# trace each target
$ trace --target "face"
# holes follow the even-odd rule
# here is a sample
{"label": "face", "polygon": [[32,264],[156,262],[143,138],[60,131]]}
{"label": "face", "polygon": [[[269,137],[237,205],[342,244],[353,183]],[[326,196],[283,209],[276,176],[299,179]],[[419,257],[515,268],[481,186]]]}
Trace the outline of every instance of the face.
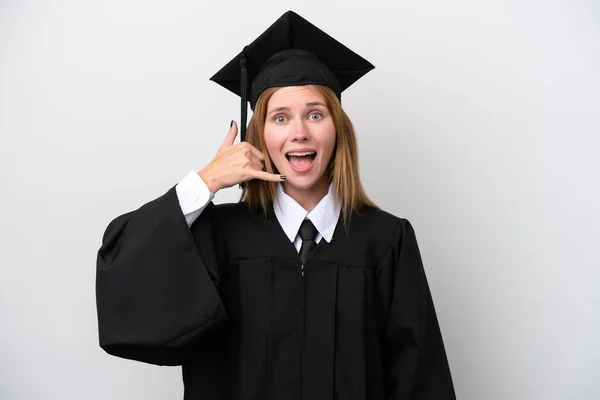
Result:
{"label": "face", "polygon": [[286,175],[287,179],[285,183],[286,191],[290,186],[296,190],[309,190],[317,185],[328,184],[328,177],[324,174],[331,158],[336,142],[336,133],[334,123],[324,98],[317,90],[309,86],[280,87],[269,99],[265,124],[264,133],[268,153],[279,173]]}

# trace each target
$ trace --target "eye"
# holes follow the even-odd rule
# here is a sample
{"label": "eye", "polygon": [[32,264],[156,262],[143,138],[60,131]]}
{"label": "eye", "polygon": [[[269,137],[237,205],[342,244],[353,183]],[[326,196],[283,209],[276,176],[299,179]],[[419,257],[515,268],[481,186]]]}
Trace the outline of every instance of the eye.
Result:
{"label": "eye", "polygon": [[287,121],[287,119],[286,117],[282,115],[277,115],[279,116],[274,117],[274,121],[278,123],[283,123]]}
{"label": "eye", "polygon": [[321,113],[317,112],[316,112],[309,115],[309,119],[314,120],[319,120],[323,117]]}

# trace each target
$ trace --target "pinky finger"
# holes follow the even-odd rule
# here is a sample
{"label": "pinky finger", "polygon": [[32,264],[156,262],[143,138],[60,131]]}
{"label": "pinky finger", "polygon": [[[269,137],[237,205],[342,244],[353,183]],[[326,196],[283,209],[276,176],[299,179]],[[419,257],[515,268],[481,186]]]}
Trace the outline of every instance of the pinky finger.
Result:
{"label": "pinky finger", "polygon": [[251,179],[259,179],[267,181],[280,182],[284,182],[286,179],[286,175],[274,174],[264,171],[253,170],[251,174]]}

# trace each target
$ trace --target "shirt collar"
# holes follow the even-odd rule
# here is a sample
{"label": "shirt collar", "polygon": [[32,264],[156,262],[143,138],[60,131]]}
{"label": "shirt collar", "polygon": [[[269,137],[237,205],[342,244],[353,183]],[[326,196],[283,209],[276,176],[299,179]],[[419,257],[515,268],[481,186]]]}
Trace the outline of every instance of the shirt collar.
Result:
{"label": "shirt collar", "polygon": [[341,210],[341,205],[335,198],[333,188],[333,183],[330,183],[328,192],[315,207],[310,213],[297,203],[293,198],[286,194],[281,183],[277,183],[277,198],[274,202],[274,212],[279,222],[290,241],[294,241],[301,225],[304,219],[308,219],[313,223],[317,230],[327,242],[331,242]]}

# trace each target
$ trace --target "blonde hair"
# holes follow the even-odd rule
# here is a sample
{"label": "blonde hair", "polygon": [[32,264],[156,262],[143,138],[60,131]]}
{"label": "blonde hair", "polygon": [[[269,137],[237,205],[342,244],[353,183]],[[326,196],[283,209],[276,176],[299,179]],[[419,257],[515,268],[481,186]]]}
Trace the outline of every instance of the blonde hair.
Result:
{"label": "blonde hair", "polygon": [[[318,91],[324,98],[333,120],[336,132],[336,142],[331,159],[324,173],[327,174],[329,182],[333,182],[334,196],[341,204],[341,212],[345,227],[348,227],[350,217],[353,212],[358,213],[361,207],[367,206],[380,208],[367,197],[360,181],[359,173],[358,148],[353,124],[343,109],[337,96],[329,87],[315,85],[311,86]],[[262,93],[256,103],[253,115],[249,123],[246,140],[265,155],[265,171],[272,173],[279,173],[273,163],[268,153],[264,136],[264,130],[268,104],[271,97],[278,88],[269,88]],[[240,200],[247,202],[250,208],[256,210],[262,210],[266,215],[276,197],[278,183],[256,179],[245,183]]]}

